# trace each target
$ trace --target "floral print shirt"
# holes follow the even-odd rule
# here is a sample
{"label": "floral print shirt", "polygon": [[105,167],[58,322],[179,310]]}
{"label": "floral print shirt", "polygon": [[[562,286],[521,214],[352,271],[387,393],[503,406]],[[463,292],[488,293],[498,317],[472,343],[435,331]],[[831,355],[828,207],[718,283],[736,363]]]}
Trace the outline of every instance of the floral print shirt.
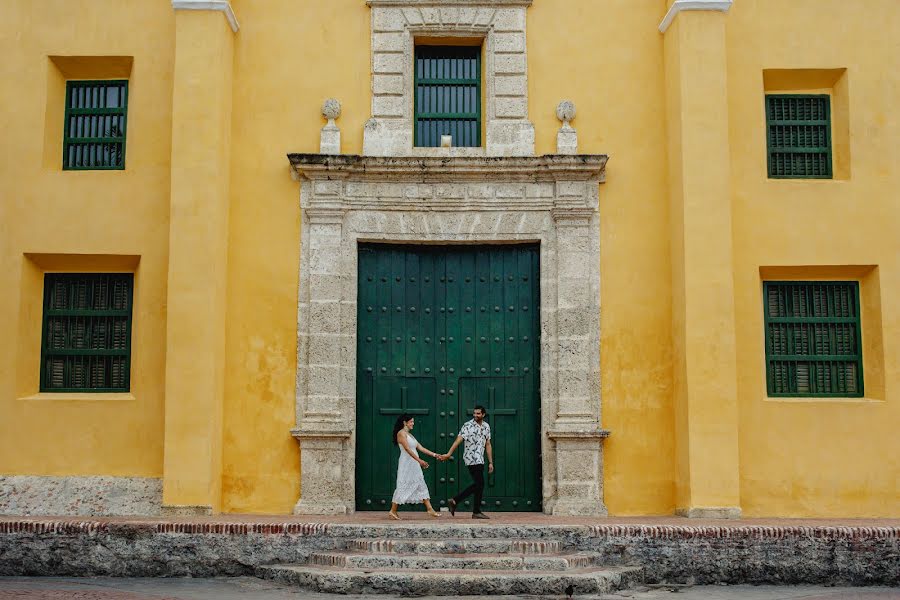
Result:
{"label": "floral print shirt", "polygon": [[460,430],[459,435],[465,441],[464,448],[463,458],[465,466],[479,465],[483,465],[485,448],[486,444],[491,438],[490,426],[484,421],[479,426],[473,418],[465,423]]}

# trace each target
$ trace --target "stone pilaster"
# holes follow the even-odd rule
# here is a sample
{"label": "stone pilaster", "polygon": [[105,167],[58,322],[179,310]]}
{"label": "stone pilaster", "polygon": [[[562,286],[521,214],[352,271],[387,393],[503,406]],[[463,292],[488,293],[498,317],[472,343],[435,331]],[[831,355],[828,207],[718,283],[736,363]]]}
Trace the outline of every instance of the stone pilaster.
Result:
{"label": "stone pilaster", "polygon": [[590,182],[560,182],[557,186],[557,207],[551,211],[556,225],[557,265],[557,299],[556,314],[558,349],[556,371],[558,405],[552,425],[546,436],[555,443],[555,494],[550,507],[551,514],[568,515],[606,515],[603,497],[602,442],[610,433],[600,428],[599,303],[599,257],[595,249],[599,247],[599,227],[597,212],[597,185]]}
{"label": "stone pilaster", "polygon": [[352,452],[350,441],[351,434],[341,399],[341,353],[348,344],[349,333],[342,315],[342,300],[347,277],[342,274],[341,249],[343,220],[346,211],[337,206],[343,190],[342,181],[318,181],[307,191],[319,201],[314,207],[304,203],[301,257],[308,261],[309,268],[303,273],[300,283],[298,354],[297,418],[299,426],[291,431],[300,446],[302,482],[301,497],[293,511],[298,514],[344,514],[353,510],[353,486],[348,484],[344,466],[347,461],[347,452]]}

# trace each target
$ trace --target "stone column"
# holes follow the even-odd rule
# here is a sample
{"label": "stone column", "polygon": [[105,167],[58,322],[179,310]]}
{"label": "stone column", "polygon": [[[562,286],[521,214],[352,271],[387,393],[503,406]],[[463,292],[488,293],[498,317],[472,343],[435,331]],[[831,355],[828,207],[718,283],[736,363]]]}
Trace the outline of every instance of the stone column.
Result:
{"label": "stone column", "polygon": [[561,182],[557,184],[557,207],[551,212],[556,224],[557,290],[556,322],[558,343],[556,369],[558,404],[554,421],[547,436],[556,443],[556,494],[548,510],[555,515],[607,515],[603,497],[602,441],[610,433],[600,428],[599,303],[599,226],[597,212],[597,181],[585,182]]}
{"label": "stone column", "polygon": [[169,261],[168,270],[163,508],[173,514],[204,514],[221,510],[222,415],[224,390],[226,283],[228,226],[233,37],[237,26],[227,2],[206,11],[210,3],[174,1],[176,30],[172,126]]}
{"label": "stone column", "polygon": [[669,141],[670,204],[672,251],[675,408],[677,468],[676,506],[678,513],[693,517],[736,517],[740,515],[733,269],[725,27],[730,0],[690,2],[675,1],[659,29],[665,33],[664,45]]}
{"label": "stone column", "polygon": [[[304,181],[301,201],[304,208],[301,261],[308,262],[300,283],[299,322],[298,401],[297,428],[291,431],[301,447],[301,496],[294,510],[295,514],[341,514],[354,511],[352,471],[348,465],[351,431],[347,417],[341,409],[341,366],[342,348],[351,346],[353,332],[342,321],[342,288],[348,279],[342,267],[342,228],[344,210],[337,207],[342,187],[342,181]],[[315,207],[305,200],[315,196]]]}

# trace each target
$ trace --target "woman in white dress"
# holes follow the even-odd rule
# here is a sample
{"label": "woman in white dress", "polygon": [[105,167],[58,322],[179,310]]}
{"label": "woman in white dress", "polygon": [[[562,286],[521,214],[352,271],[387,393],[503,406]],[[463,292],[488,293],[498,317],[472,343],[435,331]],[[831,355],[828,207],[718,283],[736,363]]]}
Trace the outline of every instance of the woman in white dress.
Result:
{"label": "woman in white dress", "polygon": [[429,515],[433,517],[439,517],[440,513],[434,510],[430,502],[430,495],[424,477],[423,470],[428,468],[429,464],[419,457],[419,451],[433,458],[439,458],[437,454],[420,445],[411,432],[415,424],[412,416],[405,414],[399,417],[393,429],[393,443],[400,448],[396,486],[389,515],[392,519],[401,520],[397,513],[398,505],[424,503]]}

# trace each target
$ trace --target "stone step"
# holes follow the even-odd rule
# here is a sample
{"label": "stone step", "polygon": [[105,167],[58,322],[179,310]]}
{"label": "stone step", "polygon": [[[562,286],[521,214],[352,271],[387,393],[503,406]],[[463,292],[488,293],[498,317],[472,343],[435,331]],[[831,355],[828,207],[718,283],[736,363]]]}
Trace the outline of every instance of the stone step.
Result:
{"label": "stone step", "polygon": [[573,569],[583,569],[595,565],[596,554],[578,553],[562,555],[490,554],[481,553],[473,554],[451,554],[447,553],[423,554],[329,552],[319,552],[309,555],[308,565],[365,570],[381,569],[385,570],[402,569],[443,570],[488,570],[567,571]]}
{"label": "stone step", "polygon": [[589,568],[563,572],[546,571],[446,570],[358,570],[306,565],[269,565],[256,568],[258,577],[322,593],[355,594],[431,595],[442,596],[475,595],[536,595],[565,596],[565,589],[571,585],[576,595],[609,593],[639,583],[642,578],[642,569],[638,567]]}
{"label": "stone step", "polygon": [[472,538],[468,539],[354,539],[347,545],[350,551],[383,553],[387,552],[440,554],[483,553],[500,554],[504,553],[545,555],[560,553],[561,543],[555,540],[517,540],[486,538]]}

